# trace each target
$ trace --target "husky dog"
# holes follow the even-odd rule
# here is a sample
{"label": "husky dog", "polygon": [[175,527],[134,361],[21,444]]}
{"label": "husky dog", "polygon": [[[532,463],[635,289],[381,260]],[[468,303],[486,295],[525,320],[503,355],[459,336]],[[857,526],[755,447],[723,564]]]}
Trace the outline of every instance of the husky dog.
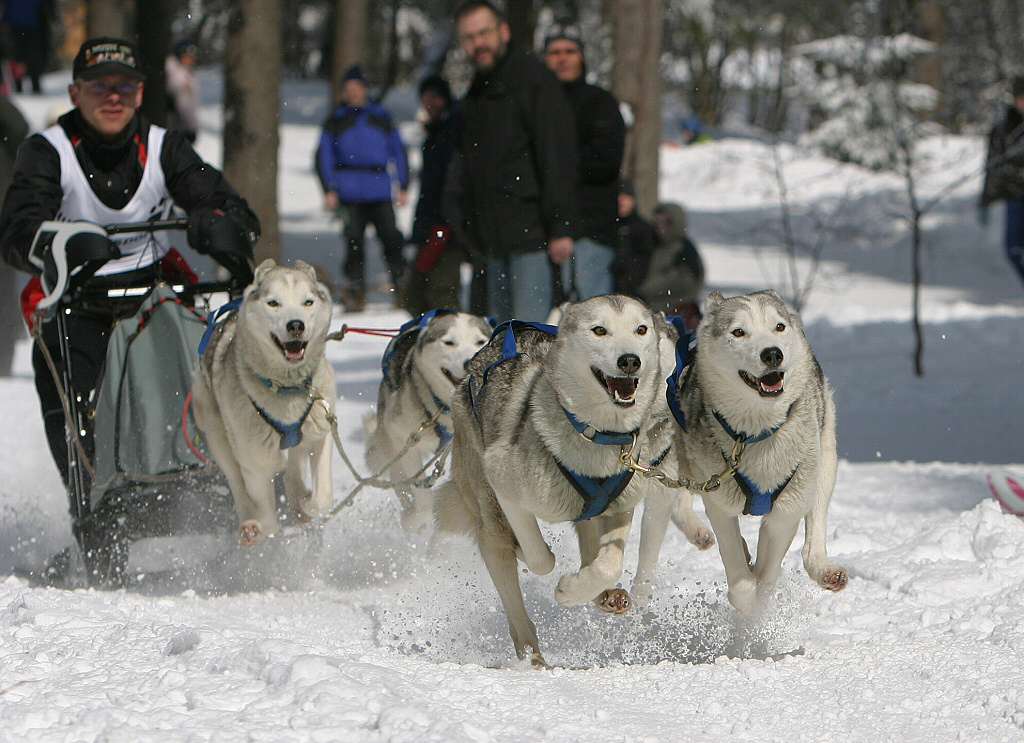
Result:
{"label": "husky dog", "polygon": [[[297,259],[292,267],[278,266],[269,258],[257,268],[253,282],[245,291],[240,309],[216,327],[198,362],[194,377],[192,409],[197,426],[204,432],[212,455],[228,479],[240,525],[240,543],[247,547],[279,530],[273,478],[284,469],[284,483],[289,505],[300,522],[326,515],[333,502],[331,471],[332,439],[326,413],[312,398],[312,387],[332,409],[335,398],[334,373],[323,355],[332,312],[330,295],[309,264]],[[304,464],[310,463],[312,492],[304,484]]]}
{"label": "husky dog", "polygon": [[488,342],[492,329],[490,323],[482,317],[465,313],[436,311],[410,320],[388,346],[382,361],[383,378],[379,388],[376,414],[364,418],[368,442],[366,454],[367,466],[374,472],[381,470],[405,448],[410,437],[437,415],[436,421],[420,434],[420,440],[389,468],[383,477],[400,484],[394,489],[402,505],[402,526],[408,531],[417,531],[430,522],[432,515],[432,499],[430,489],[406,482],[421,469],[424,461],[450,440],[452,427],[450,405],[452,394],[465,377],[467,361]]}
{"label": "husky dog", "polygon": [[620,613],[629,607],[628,593],[614,587],[621,574],[623,553],[634,507],[648,490],[651,482],[625,468],[619,457],[624,447],[648,465],[666,453],[652,450],[650,413],[657,396],[664,396],[659,354],[659,335],[652,312],[638,301],[619,295],[604,295],[566,306],[556,336],[525,324],[506,326],[468,364],[469,375],[452,399],[454,437],[450,479],[440,486],[434,503],[437,529],[473,535],[505,609],[517,655],[543,667],[535,626],[526,613],[518,577],[517,558],[536,574],[547,574],[554,568],[555,558],[540,530],[538,518],[548,522],[575,521],[580,546],[581,570],[560,578],[554,595],[562,606],[595,601],[605,611]]}
{"label": "husky dog", "polygon": [[[717,291],[708,296],[705,316],[698,330],[696,353],[678,390],[680,419],[673,450],[681,471],[700,483],[727,470],[727,462],[736,451],[740,460],[735,472],[724,477],[720,488],[703,495],[705,509],[718,542],[727,577],[730,603],[742,614],[753,614],[771,596],[780,573],[781,563],[794,538],[801,518],[805,518],[804,566],[812,581],[834,592],[847,586],[847,572],[828,559],[825,542],[827,511],[835,483],[837,466],[835,409],[831,389],[803,333],[801,321],[774,292],[768,291],[727,299]],[[741,514],[762,515],[756,558],[752,561],[737,520]]]}

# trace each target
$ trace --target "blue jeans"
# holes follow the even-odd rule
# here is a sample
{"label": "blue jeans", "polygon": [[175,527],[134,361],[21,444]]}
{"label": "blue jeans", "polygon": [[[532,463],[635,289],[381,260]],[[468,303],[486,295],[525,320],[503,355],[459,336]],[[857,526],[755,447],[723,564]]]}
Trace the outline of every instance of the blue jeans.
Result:
{"label": "blue jeans", "polygon": [[1005,248],[1008,259],[1024,281],[1024,201],[1006,199],[1006,208]]}
{"label": "blue jeans", "polygon": [[536,322],[545,322],[552,307],[553,289],[553,267],[546,249],[511,254],[505,257],[489,260],[487,268],[488,303],[489,314],[497,322],[514,319]]}
{"label": "blue jeans", "polygon": [[613,292],[613,278],[611,272],[611,266],[614,259],[614,250],[589,238],[580,238],[575,241],[571,259],[560,264],[562,286],[567,298],[578,301],[582,301],[598,295],[607,294]]}

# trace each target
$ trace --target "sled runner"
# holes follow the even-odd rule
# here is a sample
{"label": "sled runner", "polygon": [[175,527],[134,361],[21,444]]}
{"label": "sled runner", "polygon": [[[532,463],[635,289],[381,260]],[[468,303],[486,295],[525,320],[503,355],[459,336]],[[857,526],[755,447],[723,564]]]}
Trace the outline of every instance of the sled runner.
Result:
{"label": "sled runner", "polygon": [[[50,248],[53,264],[41,283],[43,295],[33,316],[35,324],[55,322],[60,345],[59,361],[51,367],[63,399],[67,431],[94,430],[94,453],[89,457],[78,433],[67,434],[68,487],[78,554],[71,547],[55,557],[39,579],[50,584],[116,588],[127,584],[130,545],[145,539],[204,535],[220,537],[235,528],[231,497],[221,474],[204,457],[197,430],[186,409],[199,344],[207,326],[205,313],[211,294],[238,291],[235,281],[199,283],[181,259],[178,273],[147,284],[98,289],[89,279],[110,257],[97,248],[74,276],[65,255],[69,239],[91,225],[52,222],[54,235]],[[72,358],[69,352],[67,313],[86,306],[125,307],[126,314],[112,329],[98,388],[89,401],[72,394]],[[186,228],[186,219],[98,227],[92,233],[100,236]]]}

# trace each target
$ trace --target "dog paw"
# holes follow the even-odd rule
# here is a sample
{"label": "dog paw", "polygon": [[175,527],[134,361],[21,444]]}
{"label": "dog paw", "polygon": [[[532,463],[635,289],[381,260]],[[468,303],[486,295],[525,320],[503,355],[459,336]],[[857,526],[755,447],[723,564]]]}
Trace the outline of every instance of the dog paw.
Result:
{"label": "dog paw", "polygon": [[706,550],[715,544],[715,538],[713,532],[709,529],[701,524],[691,532],[686,532],[685,534],[689,542],[701,550]]}
{"label": "dog paw", "polygon": [[253,520],[248,520],[242,523],[239,532],[239,540],[241,545],[245,547],[252,547],[263,535],[263,531],[260,522]]}
{"label": "dog paw", "polygon": [[616,588],[605,591],[594,600],[595,605],[602,611],[611,614],[620,615],[625,613],[631,608],[632,602],[629,593],[625,590],[620,588]]}
{"label": "dog paw", "polygon": [[828,570],[826,570],[818,582],[824,589],[836,592],[843,590],[846,586],[848,582],[848,577],[845,569],[837,566],[833,566]]}
{"label": "dog paw", "polygon": [[756,585],[753,580],[745,580],[738,583],[734,586],[730,585],[728,593],[728,600],[739,613],[745,616],[751,616],[756,612],[757,606],[757,594]]}

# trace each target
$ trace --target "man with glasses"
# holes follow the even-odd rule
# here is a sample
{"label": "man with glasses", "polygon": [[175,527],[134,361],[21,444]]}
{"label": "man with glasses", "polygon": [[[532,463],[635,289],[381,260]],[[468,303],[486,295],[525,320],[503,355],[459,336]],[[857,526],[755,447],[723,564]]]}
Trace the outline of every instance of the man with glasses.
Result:
{"label": "man with glasses", "polygon": [[578,230],[576,129],[572,110],[557,78],[535,57],[510,45],[510,27],[495,7],[485,0],[464,2],[455,13],[457,40],[476,71],[462,105],[462,129],[456,144],[462,224],[457,226],[465,236],[472,252],[485,257],[490,314],[497,320],[518,319],[543,322],[551,309],[553,293],[553,266],[570,259]]}
{"label": "man with glasses", "polygon": [[[54,263],[47,242],[53,235],[40,227],[47,220],[87,222],[100,225],[134,223],[167,217],[174,203],[187,212],[189,245],[225,266],[239,285],[252,280],[252,246],[260,232],[256,216],[218,170],[202,161],[183,134],[152,125],[136,111],[142,102],[144,80],[133,45],[117,38],[96,38],[84,42],[73,63],[73,81],[67,89],[74,108],[48,129],[25,140],[18,153],[13,180],[0,212],[0,249],[7,264],[35,275],[21,296],[27,322],[42,295],[38,267],[29,261],[30,250],[42,251],[45,265]],[[166,234],[141,232],[118,235],[115,243],[102,236],[104,254],[112,256],[88,282],[98,289],[154,284],[159,278],[196,278],[182,258],[166,244]],[[112,326],[119,318],[133,315],[142,299],[90,302],[73,308],[66,320],[74,394],[87,401],[98,383]],[[49,448],[66,485],[69,479],[62,399],[37,341],[32,359]],[[42,325],[42,339],[57,363],[62,363],[54,321]],[[68,239],[68,270],[74,269],[74,254],[85,246],[74,244],[82,233]],[[87,431],[82,440],[91,458],[93,441]],[[95,536],[75,533],[85,549]]]}

